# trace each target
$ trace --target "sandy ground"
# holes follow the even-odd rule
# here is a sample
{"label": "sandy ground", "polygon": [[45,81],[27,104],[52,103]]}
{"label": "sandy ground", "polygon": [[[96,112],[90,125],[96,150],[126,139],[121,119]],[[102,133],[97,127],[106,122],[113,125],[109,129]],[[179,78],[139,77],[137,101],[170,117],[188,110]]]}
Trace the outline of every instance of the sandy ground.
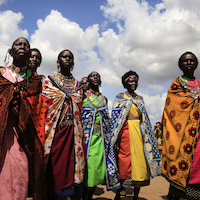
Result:
{"label": "sandy ground", "polygon": [[[169,183],[162,177],[160,176],[153,179],[152,178],[149,186],[141,187],[141,188],[138,200],[167,200],[168,188],[169,190]],[[115,193],[111,191],[107,191],[105,185],[99,185],[95,191],[95,195],[93,195],[93,199],[96,200],[114,200],[115,194]],[[133,189],[131,188],[127,188],[126,190],[126,194],[123,190],[123,192],[121,192],[121,199],[124,200],[132,200],[133,198]],[[32,198],[27,198],[27,200],[32,200]]]}
{"label": "sandy ground", "polygon": [[[141,188],[138,200],[160,200],[167,199],[168,190],[169,188],[169,183],[162,177],[160,176],[153,179],[152,178],[149,186],[141,187]],[[108,199],[109,200],[113,200],[115,196],[115,193],[111,191],[106,191],[106,186],[104,185],[99,185],[95,192],[95,194],[93,197],[93,199],[100,200],[104,200]],[[122,192],[121,195],[121,199],[124,200],[132,200],[133,198],[133,189],[131,188],[129,188],[127,189],[126,190],[127,193],[125,197],[125,192]]]}

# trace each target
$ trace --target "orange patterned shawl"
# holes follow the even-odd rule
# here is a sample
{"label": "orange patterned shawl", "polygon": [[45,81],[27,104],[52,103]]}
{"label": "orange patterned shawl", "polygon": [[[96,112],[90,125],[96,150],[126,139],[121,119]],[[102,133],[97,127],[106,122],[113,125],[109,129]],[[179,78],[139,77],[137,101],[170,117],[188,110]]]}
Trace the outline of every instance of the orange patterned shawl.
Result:
{"label": "orange patterned shawl", "polygon": [[[163,133],[162,170],[162,174],[171,184],[180,189],[185,190],[188,180],[190,171],[192,166],[192,162],[197,140],[198,136],[199,128],[200,114],[200,110],[199,97],[196,99],[192,98],[191,93],[187,91],[181,86],[179,78],[176,78],[172,83],[168,91],[163,116]],[[198,81],[197,79],[194,80]]]}

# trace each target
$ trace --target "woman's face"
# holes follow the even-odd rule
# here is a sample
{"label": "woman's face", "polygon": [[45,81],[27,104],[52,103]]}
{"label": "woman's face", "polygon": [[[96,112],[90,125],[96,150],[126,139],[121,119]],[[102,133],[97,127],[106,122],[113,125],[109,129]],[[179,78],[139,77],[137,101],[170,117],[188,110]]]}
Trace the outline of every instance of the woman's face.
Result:
{"label": "woman's face", "polygon": [[100,75],[96,72],[92,72],[89,76],[88,80],[90,85],[98,86],[97,85],[99,86],[101,84],[101,80]]}
{"label": "woman's face", "polygon": [[185,73],[183,74],[187,74],[193,72],[194,72],[197,67],[197,64],[196,59],[194,55],[187,53],[189,54],[184,55],[181,61],[180,66],[181,70]]}
{"label": "woman's face", "polygon": [[88,82],[87,78],[83,78],[80,82],[80,84],[81,88],[85,91],[88,90]]}
{"label": "woman's face", "polygon": [[19,38],[13,43],[11,51],[11,56],[15,59],[25,59],[27,60],[30,56],[30,45],[28,41],[24,38]]}
{"label": "woman's face", "polygon": [[31,51],[31,55],[29,59],[29,60],[31,64],[31,66],[33,66],[36,70],[40,65],[41,61],[41,57],[38,51],[34,50]]}
{"label": "woman's face", "polygon": [[66,50],[67,51],[63,51],[59,59],[59,61],[58,61],[62,69],[63,68],[70,68],[72,67],[74,63],[73,60],[74,62],[73,57],[73,55],[70,51]]}
{"label": "woman's face", "polygon": [[128,92],[132,93],[137,89],[138,83],[138,78],[134,75],[130,75],[127,81],[126,82],[126,87],[128,91]]}

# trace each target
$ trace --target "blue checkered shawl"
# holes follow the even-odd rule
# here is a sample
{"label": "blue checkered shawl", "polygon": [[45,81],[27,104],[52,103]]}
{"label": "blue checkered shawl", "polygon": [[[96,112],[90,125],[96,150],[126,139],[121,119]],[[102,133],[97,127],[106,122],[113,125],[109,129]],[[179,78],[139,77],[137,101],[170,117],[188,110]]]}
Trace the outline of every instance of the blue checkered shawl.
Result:
{"label": "blue checkered shawl", "polygon": [[90,108],[92,107],[83,106],[82,118],[83,124],[83,128],[85,132],[86,140],[86,158],[88,158],[88,156],[93,129],[93,126],[96,114],[99,113],[100,118],[101,130],[101,134],[103,142],[104,154],[104,158],[106,170],[106,176],[107,190],[115,190],[119,188],[120,188],[119,176],[114,153],[113,148],[110,142],[111,137],[110,133],[111,129],[111,125],[110,118],[108,112],[108,107],[106,106],[96,109]]}
{"label": "blue checkered shawl", "polygon": [[131,108],[132,104],[135,104],[141,112],[142,114],[142,119],[140,125],[141,135],[142,133],[144,144],[143,148],[145,157],[151,173],[151,177],[153,178],[157,176],[161,175],[161,160],[159,152],[157,146],[155,137],[152,128],[149,118],[146,111],[143,99],[143,97],[139,97],[127,99],[117,96],[115,99],[113,106],[111,115],[112,131],[111,130],[112,134],[111,144],[114,146],[118,138],[118,135],[124,123]]}

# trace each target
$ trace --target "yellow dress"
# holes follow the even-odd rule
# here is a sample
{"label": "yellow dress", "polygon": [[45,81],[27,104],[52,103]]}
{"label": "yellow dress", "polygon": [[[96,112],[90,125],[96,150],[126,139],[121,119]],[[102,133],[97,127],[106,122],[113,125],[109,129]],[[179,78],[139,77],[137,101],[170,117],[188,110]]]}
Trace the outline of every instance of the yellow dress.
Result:
{"label": "yellow dress", "polygon": [[[150,174],[149,168],[146,161],[144,154],[143,147],[143,137],[140,130],[140,120],[134,120],[136,119],[132,120],[128,120],[125,122],[123,127],[120,133],[119,138],[120,148],[118,158],[119,156],[119,167],[120,179],[126,179],[131,177],[132,183],[133,186],[137,186],[133,183],[136,181],[137,182],[148,182],[148,183],[143,185],[148,185],[149,184]],[[136,116],[140,118],[141,118],[141,113],[140,111],[135,104],[132,104],[132,106],[129,112],[128,116]],[[125,94],[124,93],[124,98],[130,98]],[[130,149],[126,148],[129,146]],[[129,141],[129,144],[126,143]],[[140,186],[144,184],[140,183],[142,184]]]}

